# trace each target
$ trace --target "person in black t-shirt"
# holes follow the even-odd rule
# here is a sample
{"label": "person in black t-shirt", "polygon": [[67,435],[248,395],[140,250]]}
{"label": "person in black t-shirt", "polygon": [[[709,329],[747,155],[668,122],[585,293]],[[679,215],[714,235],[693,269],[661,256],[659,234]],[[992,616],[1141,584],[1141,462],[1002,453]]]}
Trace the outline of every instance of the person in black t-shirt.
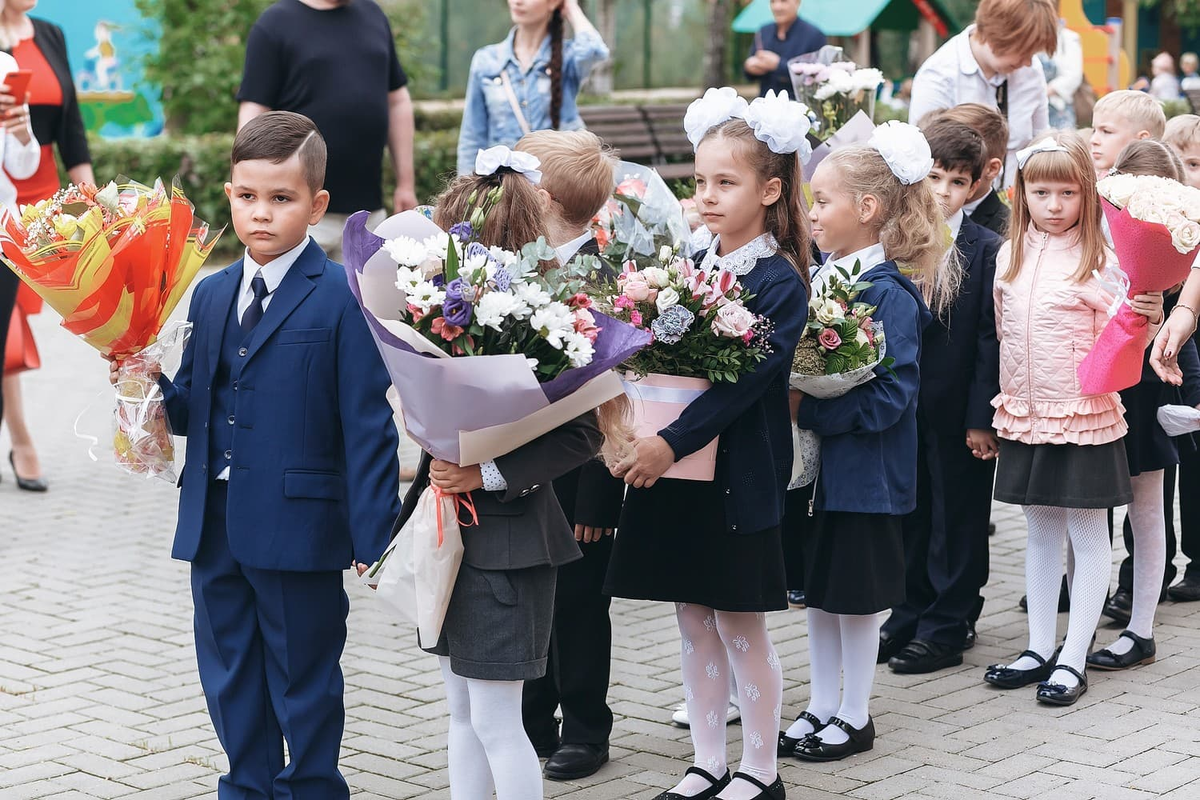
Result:
{"label": "person in black t-shirt", "polygon": [[826,44],[825,34],[809,23],[798,18],[800,0],[772,0],[770,6],[775,21],[764,26],[756,35],[749,56],[744,63],[744,72],[748,78],[760,80],[760,96],[765,95],[768,90],[787,91],[789,96],[793,95],[793,87],[787,65],[788,61],[797,56],[816,51]]}
{"label": "person in black t-shirt", "polygon": [[288,110],[312,118],[328,144],[327,189],[331,196],[329,214],[309,232],[333,259],[340,260],[342,228],[348,215],[362,209],[373,211],[370,228],[383,219],[382,158],[385,144],[391,152],[397,186],[392,202],[396,213],[416,206],[413,160],[413,112],[405,73],[397,56],[389,22],[375,0],[279,0],[264,11],[249,33],[242,83],[238,93],[239,129],[250,119],[269,110]]}

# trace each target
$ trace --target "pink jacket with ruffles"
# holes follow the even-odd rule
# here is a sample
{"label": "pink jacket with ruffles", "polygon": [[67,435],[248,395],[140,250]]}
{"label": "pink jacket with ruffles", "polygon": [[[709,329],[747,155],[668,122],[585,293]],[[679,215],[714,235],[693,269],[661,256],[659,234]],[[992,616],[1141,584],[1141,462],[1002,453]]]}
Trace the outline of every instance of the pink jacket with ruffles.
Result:
{"label": "pink jacket with ruffles", "polygon": [[[1094,276],[1077,283],[1072,276],[1079,267],[1082,249],[1075,233],[1054,235],[1031,230],[1026,234],[1021,272],[1010,282],[1001,279],[1011,262],[1011,242],[1005,242],[998,252],[994,290],[997,331],[1000,344],[1000,393],[991,403],[996,410],[993,423],[999,437],[1032,445],[1049,444],[1103,445],[1118,440],[1128,431],[1119,394],[1081,395],[1077,370],[1109,320],[1107,310],[1112,298]],[[1115,257],[1109,252],[1109,264],[1115,264]]]}

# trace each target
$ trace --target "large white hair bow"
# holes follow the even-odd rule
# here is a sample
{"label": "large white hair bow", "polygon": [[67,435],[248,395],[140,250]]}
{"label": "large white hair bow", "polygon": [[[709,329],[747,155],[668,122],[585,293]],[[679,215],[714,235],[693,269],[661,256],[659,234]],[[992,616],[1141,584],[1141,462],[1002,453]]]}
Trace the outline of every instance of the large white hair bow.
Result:
{"label": "large white hair bow", "polygon": [[1047,137],[1022,149],[1017,152],[1016,157],[1018,169],[1023,169],[1030,157],[1037,153],[1050,152],[1068,152],[1067,148],[1062,145],[1051,137]]}
{"label": "large white hair bow", "polygon": [[747,101],[743,98],[732,87],[708,88],[703,96],[690,104],[685,115],[684,124],[685,131],[695,150],[710,129],[730,119],[744,118],[748,106]]}
{"label": "large white hair bow", "polygon": [[540,160],[532,154],[520,151],[515,151],[504,145],[498,145],[493,147],[479,150],[476,157],[475,166],[475,174],[482,176],[494,175],[500,168],[507,168],[522,175],[534,185],[539,185],[542,179],[542,173],[539,168]]}
{"label": "large white hair bow", "polygon": [[879,152],[896,178],[903,184],[910,185],[920,182],[928,176],[934,165],[930,147],[925,137],[918,128],[910,124],[892,120],[878,126],[872,134],[867,145]]}
{"label": "large white hair bow", "polygon": [[787,92],[768,90],[765,96],[757,98],[750,103],[743,116],[753,131],[756,138],[763,142],[776,154],[798,153],[801,162],[807,164],[812,154],[812,148],[806,136],[812,126],[809,110],[803,103],[790,101]]}

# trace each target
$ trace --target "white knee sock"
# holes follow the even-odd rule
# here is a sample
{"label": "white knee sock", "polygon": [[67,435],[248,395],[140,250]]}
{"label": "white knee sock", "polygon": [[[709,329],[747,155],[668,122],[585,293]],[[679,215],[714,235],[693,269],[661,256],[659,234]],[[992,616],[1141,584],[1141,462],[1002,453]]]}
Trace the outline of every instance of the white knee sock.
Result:
{"label": "white knee sock", "polygon": [[541,770],[536,753],[524,730],[522,718],[523,681],[493,681],[467,679],[472,727],[484,751],[496,790],[496,800],[541,800],[543,793]]}
{"label": "white knee sock", "polygon": [[[1152,637],[1154,618],[1163,583],[1166,563],[1166,538],[1163,487],[1163,470],[1157,470],[1132,477],[1133,499],[1127,510],[1134,538],[1134,561],[1132,613],[1128,629],[1136,635],[1146,638]],[[1106,648],[1118,655],[1127,652],[1134,646],[1132,640],[1122,637]]]}
{"label": "white knee sock", "polygon": [[[835,716],[860,730],[869,720],[869,701],[873,685],[879,644],[879,633],[883,619],[883,614],[866,615],[839,615],[841,639],[843,689],[841,704]],[[822,741],[832,744],[840,744],[849,740],[848,734],[836,726],[829,726],[819,731],[818,736]]]}
{"label": "white knee sock", "polygon": [[[1049,662],[1055,648],[1058,598],[1062,572],[1063,543],[1067,533],[1067,509],[1044,506],[1024,506],[1028,530],[1026,564],[1026,581],[1028,610],[1029,640],[1028,650],[1035,652]],[[1008,665],[1013,668],[1027,670],[1039,666],[1037,661],[1026,655]]]}
{"label": "white knee sock", "polygon": [[[783,692],[781,664],[769,637],[765,613],[747,612],[742,613],[716,611],[717,627],[738,685],[742,724],[743,750],[738,770],[769,786],[777,776],[776,751]],[[723,800],[748,800],[759,795],[762,791],[746,781],[736,780],[718,795]]]}
{"label": "white knee sock", "polygon": [[[837,713],[840,703],[842,662],[841,617],[810,607],[807,609],[810,670],[810,700],[806,710],[824,724]],[[813,732],[813,726],[805,720],[799,718],[786,730],[786,735],[799,739]]]}
{"label": "white knee sock", "polygon": [[[717,613],[711,608],[694,604],[676,603],[676,609],[681,638],[681,668],[691,736],[695,750],[694,764],[719,779],[726,774],[726,728],[730,669],[727,653],[717,628]],[[702,776],[686,775],[671,791],[685,796],[692,796],[712,787]]]}
{"label": "white knee sock", "polygon": [[450,668],[450,658],[438,657],[445,685],[450,717],[448,741],[448,765],[450,786],[456,800],[491,800],[494,788],[491,773],[485,751],[472,726],[470,696],[466,679],[454,674]]}
{"label": "white knee sock", "polygon": [[[1108,537],[1105,509],[1067,509],[1066,513],[1068,530],[1075,564],[1071,587],[1071,608],[1066,639],[1057,663],[1073,668],[1080,673],[1084,672],[1087,651],[1096,630],[1104,604],[1111,570],[1111,546]],[[1051,682],[1072,688],[1080,682],[1071,673],[1058,669],[1051,676]]]}

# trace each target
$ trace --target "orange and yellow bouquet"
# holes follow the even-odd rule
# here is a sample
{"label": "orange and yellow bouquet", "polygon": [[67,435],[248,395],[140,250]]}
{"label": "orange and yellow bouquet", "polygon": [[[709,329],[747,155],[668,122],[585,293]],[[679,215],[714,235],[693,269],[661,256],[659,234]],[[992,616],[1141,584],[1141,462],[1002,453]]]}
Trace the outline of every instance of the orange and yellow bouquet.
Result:
{"label": "orange and yellow bouquet", "polygon": [[[20,217],[0,210],[0,258],[62,317],[62,326],[121,365],[114,418],[114,446],[118,463],[129,472],[174,479],[174,453],[161,394],[152,377],[165,355],[167,340],[149,350],[221,234],[196,217],[176,178],[169,190],[158,180],[151,188],[121,176],[101,188],[86,184],[67,186],[48,199],[21,209]],[[186,336],[173,329],[169,344],[177,348]]]}

